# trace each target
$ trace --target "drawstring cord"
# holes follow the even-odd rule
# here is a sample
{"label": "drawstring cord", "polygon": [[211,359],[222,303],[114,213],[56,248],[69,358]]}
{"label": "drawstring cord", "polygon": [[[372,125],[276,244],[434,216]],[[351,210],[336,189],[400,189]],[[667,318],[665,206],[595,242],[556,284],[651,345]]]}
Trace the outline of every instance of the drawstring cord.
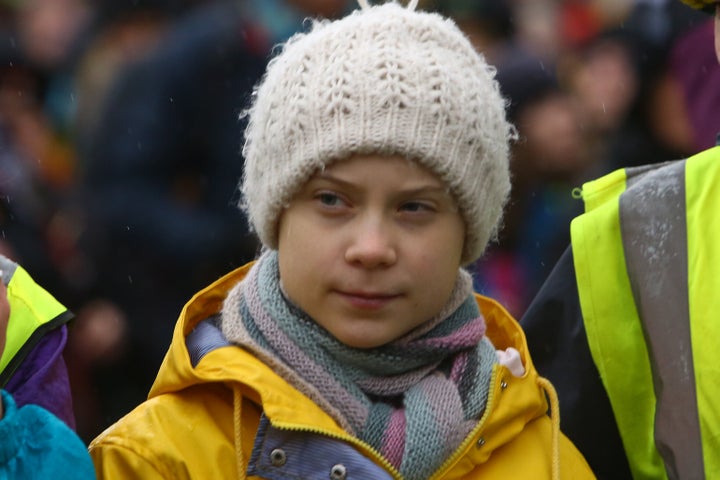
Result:
{"label": "drawstring cord", "polygon": [[247,480],[246,469],[247,465],[244,456],[242,445],[242,410],[243,394],[235,387],[233,394],[234,412],[233,425],[234,423],[236,460],[237,464],[238,478],[241,480]]}
{"label": "drawstring cord", "polygon": [[542,377],[538,377],[537,383],[545,392],[548,397],[550,405],[550,414],[552,429],[552,449],[553,453],[552,464],[552,480],[560,480],[560,465],[559,452],[560,424],[559,401],[556,391],[550,381]]}

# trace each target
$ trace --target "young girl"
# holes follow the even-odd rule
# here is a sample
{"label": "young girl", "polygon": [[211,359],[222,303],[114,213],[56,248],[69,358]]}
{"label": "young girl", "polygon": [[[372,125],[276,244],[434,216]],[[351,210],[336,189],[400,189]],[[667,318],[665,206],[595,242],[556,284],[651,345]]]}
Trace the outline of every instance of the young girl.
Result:
{"label": "young girl", "polygon": [[336,22],[317,22],[309,33],[296,35],[272,61],[250,108],[244,153],[243,205],[265,248],[259,260],[224,277],[194,297],[183,310],[171,346],[148,400],[97,438],[90,448],[100,478],[308,478],[353,479],[559,478],[593,478],[583,458],[559,431],[556,408],[549,417],[546,395],[556,404],[552,387],[535,373],[520,327],[497,303],[473,294],[471,276],[461,267],[479,258],[496,228],[509,191],[508,144],[514,131],[505,119],[504,104],[491,69],[450,20],[394,3],[371,7],[363,0],[360,9]]}

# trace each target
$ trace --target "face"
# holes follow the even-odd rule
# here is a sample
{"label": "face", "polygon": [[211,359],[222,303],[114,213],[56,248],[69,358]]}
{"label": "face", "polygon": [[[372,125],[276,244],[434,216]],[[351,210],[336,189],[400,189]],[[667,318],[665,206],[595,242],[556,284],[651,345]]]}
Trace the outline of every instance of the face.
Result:
{"label": "face", "polygon": [[337,339],[347,345],[358,348],[373,348],[395,340],[436,315],[449,299],[461,264],[465,227],[454,200],[442,182],[427,170],[401,157],[356,156],[330,167],[313,177],[293,199],[279,220],[279,262],[281,282],[287,296]]}
{"label": "face", "polygon": [[518,114],[518,128],[525,141],[517,147],[528,150],[527,158],[528,162],[518,169],[520,175],[525,174],[533,177],[531,181],[536,181],[538,176],[558,178],[574,177],[585,168],[584,162],[586,146],[584,144],[578,115],[568,95],[561,93],[552,93],[526,107]]}
{"label": "face", "polygon": [[573,87],[584,113],[591,124],[602,131],[612,130],[618,126],[627,112],[638,90],[638,82],[627,47],[620,43],[609,40],[596,44],[581,63],[574,76]]}

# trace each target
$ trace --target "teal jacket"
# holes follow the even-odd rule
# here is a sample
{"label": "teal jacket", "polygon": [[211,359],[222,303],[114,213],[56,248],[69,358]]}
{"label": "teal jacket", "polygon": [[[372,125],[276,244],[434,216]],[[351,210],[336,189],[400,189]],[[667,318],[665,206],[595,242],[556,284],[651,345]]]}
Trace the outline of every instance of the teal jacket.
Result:
{"label": "teal jacket", "polygon": [[1,396],[5,414],[0,422],[0,480],[13,479],[55,479],[59,480],[70,479],[83,480],[96,478],[92,462],[85,446],[78,436],[64,423],[45,409],[35,405],[28,405],[18,408],[10,394],[3,390]]}

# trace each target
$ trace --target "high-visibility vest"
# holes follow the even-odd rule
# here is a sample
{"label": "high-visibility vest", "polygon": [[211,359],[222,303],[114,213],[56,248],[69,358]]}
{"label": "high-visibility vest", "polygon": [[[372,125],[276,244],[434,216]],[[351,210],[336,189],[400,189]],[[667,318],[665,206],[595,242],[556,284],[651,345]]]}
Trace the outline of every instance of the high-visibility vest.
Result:
{"label": "high-visibility vest", "polygon": [[581,194],[586,211],[571,223],[571,238],[579,297],[591,353],[609,397],[634,479],[680,478],[685,479],[720,478],[720,147],[716,147],[684,160],[643,167],[622,169],[583,185]]}
{"label": "high-visibility vest", "polygon": [[73,318],[73,314],[69,311],[50,294],[35,282],[23,268],[5,257],[0,256],[0,268],[2,272],[2,280],[7,286],[8,299],[10,306],[10,316],[6,336],[6,345],[0,360],[0,387],[4,387],[27,355],[47,332],[67,322]]}

